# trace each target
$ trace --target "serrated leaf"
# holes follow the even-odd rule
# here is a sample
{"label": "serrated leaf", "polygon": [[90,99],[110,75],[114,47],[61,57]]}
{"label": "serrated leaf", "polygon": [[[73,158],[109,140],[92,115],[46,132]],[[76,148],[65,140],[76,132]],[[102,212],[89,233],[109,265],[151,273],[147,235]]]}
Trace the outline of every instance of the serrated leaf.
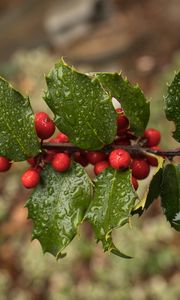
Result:
{"label": "serrated leaf", "polygon": [[81,148],[94,150],[97,149],[101,149],[104,145],[109,144],[114,140],[116,133],[117,126],[116,123],[116,113],[113,107],[110,95],[104,91],[97,78],[92,77],[78,72],[66,64],[61,59],[50,72],[46,79],[48,90],[45,94],[44,99],[55,115],[55,121],[57,128],[67,134],[73,144]]}
{"label": "serrated leaf", "polygon": [[164,162],[164,158],[160,156],[149,153],[146,152],[145,154],[149,156],[151,156],[157,159],[158,163],[158,165],[155,169],[150,183],[142,198],[135,206],[133,210],[136,214],[136,212],[140,214],[141,215],[144,209],[148,209],[149,205],[150,206],[154,199],[158,197],[160,193],[161,182],[162,178],[162,169]]}
{"label": "serrated leaf", "polygon": [[49,252],[58,258],[63,256],[62,250],[69,244],[76,234],[79,226],[83,218],[91,197],[92,184],[88,176],[82,167],[78,164],[73,163],[71,169],[64,173],[60,173],[53,170],[50,165],[47,165],[41,174],[42,178],[40,183],[32,194],[26,205],[28,209],[28,218],[33,219],[33,239],[37,238],[40,242],[44,252]]}
{"label": "serrated leaf", "polygon": [[130,181],[131,175],[131,170],[123,171],[118,171],[111,168],[108,168],[97,177],[94,182],[95,187],[94,192],[94,196],[85,216],[86,219],[92,224],[96,237],[97,241],[101,241],[103,245],[104,251],[109,251],[115,254],[120,256],[129,258],[129,257],[121,253],[114,245],[111,238],[111,233],[114,228],[120,227],[127,223],[128,223],[130,214],[135,202],[137,196],[136,195]]}
{"label": "serrated leaf", "polygon": [[161,191],[161,203],[164,210],[165,215],[167,219],[170,223],[172,227],[176,229],[178,231],[180,231],[180,165],[167,164],[165,168],[163,174],[162,186]]}
{"label": "serrated leaf", "polygon": [[37,155],[40,149],[40,147],[34,127],[34,118],[32,110],[28,98],[25,98],[8,83],[7,81],[0,77],[0,141],[0,155],[5,156],[11,160],[18,161],[26,160],[29,157]]}
{"label": "serrated leaf", "polygon": [[95,76],[97,77],[107,91],[120,102],[121,106],[129,120],[131,129],[137,136],[142,135],[147,125],[149,118],[150,111],[149,110],[149,103],[147,102],[145,97],[141,90],[138,86],[133,86],[128,80],[123,78],[120,73],[97,73]]}
{"label": "serrated leaf", "polygon": [[168,88],[168,93],[166,97],[164,98],[165,100],[165,110],[166,116],[169,121],[173,121],[175,123],[176,129],[173,133],[173,137],[179,142],[180,142],[180,72],[178,72],[175,76],[175,77],[171,84]]}

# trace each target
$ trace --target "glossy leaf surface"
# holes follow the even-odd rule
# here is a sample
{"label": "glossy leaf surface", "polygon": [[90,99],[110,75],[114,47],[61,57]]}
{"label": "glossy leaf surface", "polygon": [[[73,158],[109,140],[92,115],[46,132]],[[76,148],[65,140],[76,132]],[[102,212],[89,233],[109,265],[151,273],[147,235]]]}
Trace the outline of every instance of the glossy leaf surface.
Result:
{"label": "glossy leaf surface", "polygon": [[111,95],[117,99],[120,103],[125,113],[129,120],[131,129],[136,135],[143,135],[144,129],[146,128],[149,118],[150,111],[149,110],[149,103],[147,102],[145,97],[139,86],[133,86],[128,80],[123,78],[120,73],[97,73],[97,77],[100,81],[105,89],[106,90],[111,93]]}
{"label": "glossy leaf surface", "polygon": [[41,182],[34,191],[31,196],[26,205],[28,209],[28,217],[33,220],[33,239],[38,239],[40,242],[44,252],[49,252],[58,258],[62,255],[61,251],[67,246],[77,233],[77,229],[83,218],[90,201],[92,184],[88,176],[82,167],[78,164],[73,164],[70,170],[64,173],[55,172],[48,164],[44,170],[43,169]]}
{"label": "glossy leaf surface", "polygon": [[176,229],[178,231],[180,231],[180,165],[167,164],[165,168],[163,174],[162,188],[161,195],[161,201],[163,209],[167,219],[170,223],[172,227]]}
{"label": "glossy leaf surface", "polygon": [[73,144],[81,148],[94,150],[96,149],[100,149],[106,144],[110,144],[115,138],[117,126],[116,125],[116,113],[113,107],[111,97],[102,87],[97,78],[92,77],[78,72],[66,64],[62,60],[58,63],[57,63],[46,78],[48,89],[45,95],[44,99],[55,115],[55,122],[58,129],[67,134]]}
{"label": "glossy leaf surface", "polygon": [[130,170],[124,171],[118,171],[111,168],[108,168],[97,177],[94,182],[95,186],[94,197],[89,207],[85,217],[87,218],[92,225],[96,236],[97,241],[102,241],[104,251],[109,251],[115,254],[124,257],[128,257],[121,253],[114,245],[111,238],[111,233],[114,228],[120,227],[127,223],[136,199],[136,195],[130,181],[131,175]]}
{"label": "glossy leaf surface", "polygon": [[26,160],[29,157],[37,155],[40,149],[38,140],[35,132],[34,125],[34,118],[32,110],[28,98],[25,98],[8,83],[7,81],[0,77],[0,141],[0,155],[5,156],[11,160],[18,161]]}
{"label": "glossy leaf surface", "polygon": [[166,97],[165,98],[165,110],[166,116],[169,121],[173,121],[175,123],[176,129],[174,133],[173,131],[173,136],[179,143],[180,141],[180,72],[176,74],[174,79],[170,86],[168,88],[168,93]]}

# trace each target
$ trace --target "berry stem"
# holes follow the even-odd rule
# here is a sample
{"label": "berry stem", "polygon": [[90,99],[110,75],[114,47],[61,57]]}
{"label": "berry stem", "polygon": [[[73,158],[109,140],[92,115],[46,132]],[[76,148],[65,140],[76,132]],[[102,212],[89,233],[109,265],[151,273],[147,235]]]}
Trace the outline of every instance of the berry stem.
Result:
{"label": "berry stem", "polygon": [[[121,145],[121,146],[113,144],[109,144],[111,145],[106,146],[100,150],[103,152],[108,153],[112,151],[113,149],[117,149],[119,148],[123,149],[127,151],[131,154],[143,154],[145,151],[156,155],[164,156],[169,157],[180,156],[180,148],[171,149],[163,150],[155,150],[150,148],[142,147],[138,145]],[[69,153],[74,153],[74,152],[82,150],[82,149],[79,148],[70,143],[53,143],[43,142],[42,144],[42,148],[48,150],[59,150],[59,152],[63,152],[66,151]]]}

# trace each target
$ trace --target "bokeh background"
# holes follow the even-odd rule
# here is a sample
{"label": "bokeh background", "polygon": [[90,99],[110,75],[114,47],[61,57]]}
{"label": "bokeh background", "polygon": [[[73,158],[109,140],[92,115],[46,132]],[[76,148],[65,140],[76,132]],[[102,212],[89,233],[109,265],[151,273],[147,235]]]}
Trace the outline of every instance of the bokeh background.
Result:
{"label": "bokeh background", "polygon": [[[48,110],[42,99],[45,86],[44,76],[62,55],[68,63],[83,71],[121,71],[132,82],[138,82],[152,104],[150,126],[160,129],[163,136],[161,146],[169,148],[177,145],[169,135],[174,126],[166,121],[163,110],[163,94],[166,94],[166,83],[172,79],[180,64],[180,0],[174,0],[59,0],[0,0],[0,74],[12,82],[14,86],[24,94],[29,95],[34,111]],[[95,244],[91,229],[87,223],[80,227],[80,236],[74,239],[72,243],[68,248],[68,254],[65,259],[57,261],[49,254],[43,255],[39,243],[35,241],[31,242],[31,234],[32,224],[27,218],[27,211],[23,207],[29,193],[20,185],[20,177],[23,171],[28,166],[24,163],[14,164],[11,171],[0,176],[0,300],[141,300],[180,300],[180,245],[179,234],[172,229],[163,216],[158,199],[140,220],[135,216],[132,221],[132,230],[126,226],[114,233],[115,241],[122,251],[135,257],[131,260],[124,260],[112,255],[104,254],[100,246]]]}

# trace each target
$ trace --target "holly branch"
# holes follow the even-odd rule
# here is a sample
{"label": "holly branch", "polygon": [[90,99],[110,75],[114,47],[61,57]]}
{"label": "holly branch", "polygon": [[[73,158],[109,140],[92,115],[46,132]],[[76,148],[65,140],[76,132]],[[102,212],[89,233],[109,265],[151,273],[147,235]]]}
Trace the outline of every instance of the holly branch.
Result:
{"label": "holly branch", "polygon": [[[99,150],[108,154],[110,152],[114,149],[118,149],[119,148],[123,149],[127,151],[131,154],[143,154],[146,152],[153,153],[151,154],[163,156],[170,157],[180,156],[180,148],[177,148],[157,150],[151,149],[152,148],[143,147],[140,145],[120,145],[120,146],[113,143],[111,144],[106,146]],[[55,143],[43,142],[42,144],[42,148],[48,150],[58,150],[58,152],[63,152],[65,151],[69,153],[73,153],[78,151],[82,151],[82,149],[73,145],[72,143]]]}

